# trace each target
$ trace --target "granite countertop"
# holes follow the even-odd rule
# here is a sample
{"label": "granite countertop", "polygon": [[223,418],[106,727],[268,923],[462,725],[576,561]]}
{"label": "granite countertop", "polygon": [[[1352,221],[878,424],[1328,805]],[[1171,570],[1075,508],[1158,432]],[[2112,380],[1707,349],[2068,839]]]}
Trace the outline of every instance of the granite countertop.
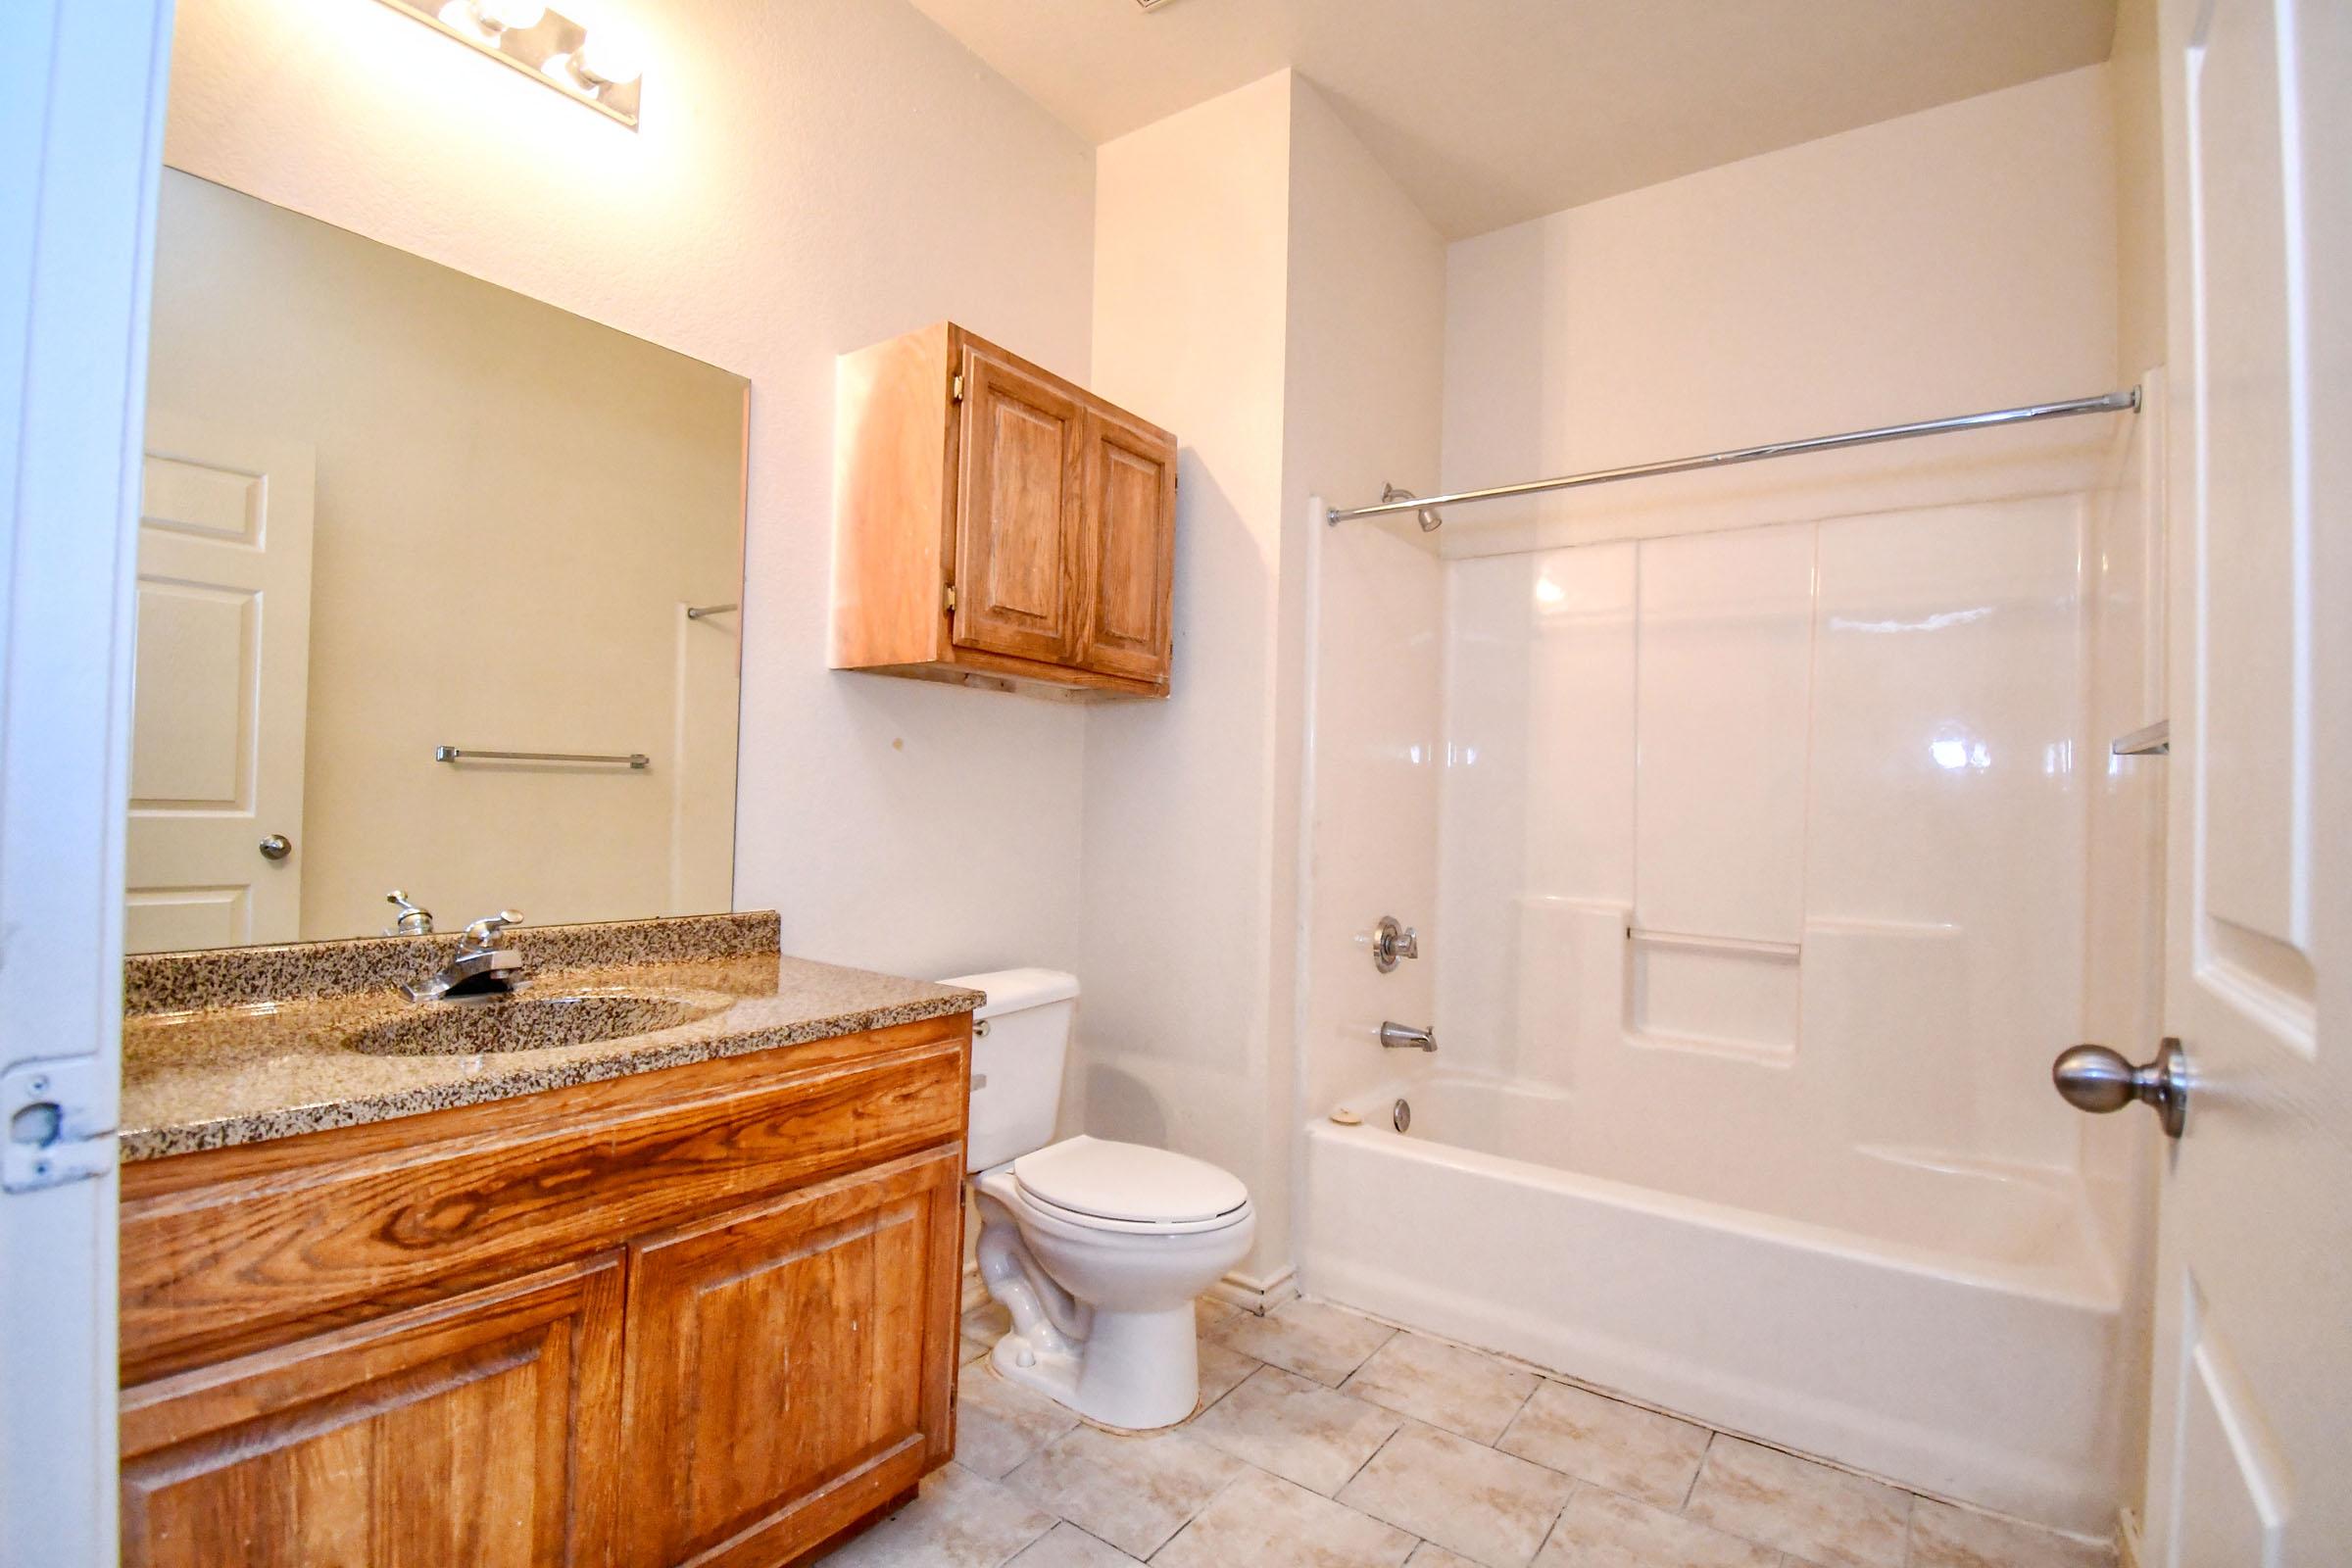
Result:
{"label": "granite countertop", "polygon": [[[691,1019],[612,1040],[471,1052],[377,1054],[354,1046],[371,1030],[412,1020],[420,1007],[381,980],[385,972],[428,973],[449,939],[390,939],[134,959],[127,990],[139,1007],[124,1018],[120,1149],[125,1162],[283,1137],[508,1098],[973,1010],[984,999],[978,992],[782,956],[774,951],[775,916],[701,917],[702,935],[678,932],[684,921],[628,922],[514,932],[530,967],[522,998],[588,993],[659,994]],[[532,1022],[560,1042],[566,1020],[551,1015]]]}

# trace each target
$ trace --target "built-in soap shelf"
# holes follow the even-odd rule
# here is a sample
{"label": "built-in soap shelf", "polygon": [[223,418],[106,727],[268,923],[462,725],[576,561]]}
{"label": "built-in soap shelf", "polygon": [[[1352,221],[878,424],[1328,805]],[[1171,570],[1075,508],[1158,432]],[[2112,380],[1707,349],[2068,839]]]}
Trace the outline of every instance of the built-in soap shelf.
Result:
{"label": "built-in soap shelf", "polygon": [[1793,1058],[1798,1024],[1799,943],[1646,929],[1629,924],[1625,933],[1630,948],[1625,1026],[1628,1038],[1639,1044],[1779,1063]]}

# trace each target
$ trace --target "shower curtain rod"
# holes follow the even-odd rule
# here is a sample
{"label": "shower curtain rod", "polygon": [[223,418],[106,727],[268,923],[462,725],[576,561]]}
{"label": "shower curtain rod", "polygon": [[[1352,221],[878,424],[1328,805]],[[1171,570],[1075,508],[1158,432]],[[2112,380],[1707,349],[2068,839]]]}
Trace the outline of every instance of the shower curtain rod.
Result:
{"label": "shower curtain rod", "polygon": [[1327,509],[1327,526],[1349,519],[1408,512],[1422,513],[1425,531],[1439,525],[1431,519],[1436,508],[1544,493],[1632,479],[1731,466],[1800,453],[1834,450],[1953,431],[2039,421],[2086,414],[2136,411],[2141,403],[2137,385],[2097,396],[2018,407],[1833,435],[1791,440],[1697,456],[1422,498],[1406,496],[1349,509]]}

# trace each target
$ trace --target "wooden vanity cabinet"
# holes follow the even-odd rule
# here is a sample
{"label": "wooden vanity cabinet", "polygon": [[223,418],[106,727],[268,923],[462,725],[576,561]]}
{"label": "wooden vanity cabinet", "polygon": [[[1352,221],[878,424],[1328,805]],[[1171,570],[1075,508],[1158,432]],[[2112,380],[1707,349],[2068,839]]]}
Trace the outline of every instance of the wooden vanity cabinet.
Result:
{"label": "wooden vanity cabinet", "polygon": [[1177,446],[1169,433],[956,325],[944,323],[843,357],[838,369],[831,665],[940,679],[991,678],[1042,684],[1095,696],[1166,696],[1170,684]]}
{"label": "wooden vanity cabinet", "polygon": [[969,1018],[961,1015],[452,1110],[125,1166],[122,1184],[122,1562],[134,1565],[778,1565],[794,1562],[895,1500],[953,1454]]}

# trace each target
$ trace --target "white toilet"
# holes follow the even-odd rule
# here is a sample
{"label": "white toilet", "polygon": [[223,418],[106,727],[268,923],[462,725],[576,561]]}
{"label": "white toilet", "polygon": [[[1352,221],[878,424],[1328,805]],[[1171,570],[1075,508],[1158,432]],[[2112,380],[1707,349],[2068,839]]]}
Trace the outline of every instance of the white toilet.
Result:
{"label": "white toilet", "polygon": [[989,1000],[975,1014],[968,1162],[980,1211],[979,1264],[989,1292],[1011,1313],[1012,1328],[992,1349],[992,1364],[1003,1376],[1046,1394],[1101,1426],[1139,1430],[1171,1425],[1192,1415],[1199,1396],[1194,1300],[1248,1253],[1255,1231],[1254,1213],[1243,1182],[1214,1165],[1166,1151],[1081,1136],[1051,1144],[1078,990],[1072,974],[1033,968],[962,976],[944,983],[984,991]]}

